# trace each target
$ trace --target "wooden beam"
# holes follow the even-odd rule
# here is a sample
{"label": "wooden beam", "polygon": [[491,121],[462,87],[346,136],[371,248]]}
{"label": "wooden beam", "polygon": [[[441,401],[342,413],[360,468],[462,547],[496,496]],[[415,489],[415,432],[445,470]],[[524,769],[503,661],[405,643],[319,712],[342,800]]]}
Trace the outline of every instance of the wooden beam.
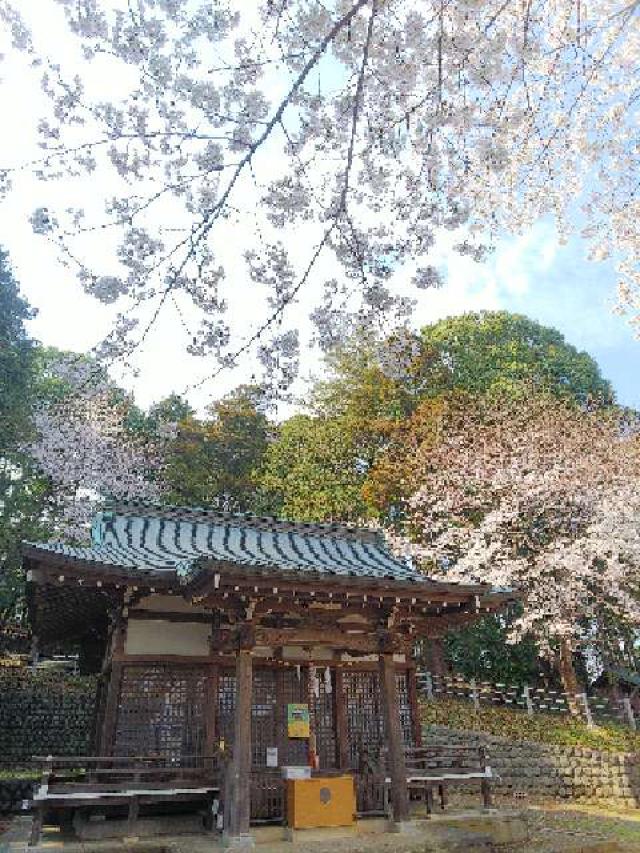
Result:
{"label": "wooden beam", "polygon": [[[418,582],[409,582],[369,576],[355,577],[350,576],[330,575],[325,572],[306,572],[303,578],[298,571],[282,569],[278,567],[249,568],[225,561],[203,559],[201,570],[185,587],[185,594],[199,596],[212,593],[215,585],[218,590],[224,589],[267,590],[277,587],[280,594],[293,591],[302,595],[314,593],[318,600],[329,600],[330,594],[342,601],[342,595],[356,597],[365,595],[397,603],[396,598],[403,600],[467,601],[476,595],[482,596],[490,593],[490,587],[486,584],[463,585],[428,579]],[[516,599],[517,595],[509,593],[505,598]]]}
{"label": "wooden beam", "polygon": [[384,652],[379,655],[379,669],[381,697],[383,708],[387,749],[387,772],[391,781],[391,797],[394,821],[398,823],[409,819],[409,801],[403,739],[399,707],[399,700],[397,688],[396,672],[392,653]]}
{"label": "wooden beam", "polygon": [[252,654],[250,649],[239,649],[236,666],[236,697],[234,742],[231,762],[228,768],[225,782],[224,825],[224,833],[227,843],[231,846],[249,837],[250,816],[251,760],[252,756],[251,733],[252,698]]}
{"label": "wooden beam", "polygon": [[185,623],[200,623],[211,624],[212,620],[212,613],[207,613],[183,611],[177,612],[147,610],[130,607],[128,611],[128,618],[132,620],[159,621],[163,621]]}
{"label": "wooden beam", "polygon": [[[142,589],[154,588],[157,592],[179,587],[176,571],[170,570],[163,570],[159,572],[138,571],[123,567],[82,559],[51,551],[45,551],[34,546],[24,546],[25,568],[29,569],[29,582],[36,584],[57,582],[64,583],[76,583],[78,578],[84,580],[89,588],[97,583],[108,585],[135,585]],[[59,581],[61,575],[63,580]]]}
{"label": "wooden beam", "polygon": [[[256,627],[256,644],[274,647],[298,645],[326,646],[347,651],[375,654],[379,649],[377,635],[369,633],[351,633],[335,630],[307,629],[306,627],[286,629]],[[391,640],[395,651],[405,652],[410,640],[395,636]]]}
{"label": "wooden beam", "polygon": [[134,654],[114,653],[112,660],[115,663],[142,664],[164,663],[177,665],[184,664],[190,665],[199,664],[206,664],[214,662],[218,662],[218,657],[211,655],[191,655],[151,654],[147,655],[141,654]]}

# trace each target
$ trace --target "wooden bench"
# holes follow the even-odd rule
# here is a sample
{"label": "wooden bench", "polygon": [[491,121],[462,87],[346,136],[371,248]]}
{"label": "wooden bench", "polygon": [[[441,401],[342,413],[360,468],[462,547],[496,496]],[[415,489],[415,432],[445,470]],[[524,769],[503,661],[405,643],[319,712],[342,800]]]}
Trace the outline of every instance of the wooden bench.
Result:
{"label": "wooden bench", "polygon": [[131,834],[139,815],[140,807],[163,802],[204,802],[207,807],[207,828],[212,829],[214,803],[219,800],[220,788],[219,756],[181,756],[176,762],[165,756],[116,757],[112,756],[88,757],[48,757],[34,757],[33,761],[43,766],[41,783],[33,797],[34,815],[29,845],[36,845],[40,837],[45,815],[48,811],[79,810],[89,811],[119,806],[127,806],[127,834]]}
{"label": "wooden bench", "polygon": [[[405,748],[405,763],[408,789],[410,796],[415,793],[424,794],[427,816],[433,813],[433,791],[436,787],[439,793],[441,810],[445,809],[448,799],[447,794],[449,786],[462,784],[475,780],[479,781],[484,808],[491,808],[491,780],[495,777],[487,761],[486,751],[484,747],[449,746],[426,746]],[[385,777],[385,813],[390,814],[390,777]]]}

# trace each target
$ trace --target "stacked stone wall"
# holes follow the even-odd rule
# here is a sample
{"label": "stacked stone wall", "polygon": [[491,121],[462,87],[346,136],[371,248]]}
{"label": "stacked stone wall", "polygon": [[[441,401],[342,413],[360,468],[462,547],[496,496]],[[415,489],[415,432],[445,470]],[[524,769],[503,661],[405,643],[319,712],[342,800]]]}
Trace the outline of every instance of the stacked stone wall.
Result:
{"label": "stacked stone wall", "polygon": [[589,803],[607,803],[627,807],[640,807],[640,753],[618,754],[579,747],[564,747],[524,741],[520,742],[480,732],[456,730],[440,725],[425,726],[423,737],[426,744],[485,746],[492,769],[498,776],[492,789],[498,794],[517,797],[568,799]]}
{"label": "stacked stone wall", "polygon": [[29,767],[32,755],[86,755],[91,751],[96,705],[97,678],[93,676],[73,676],[58,672],[46,671],[33,672],[25,668],[0,667],[0,768]]}

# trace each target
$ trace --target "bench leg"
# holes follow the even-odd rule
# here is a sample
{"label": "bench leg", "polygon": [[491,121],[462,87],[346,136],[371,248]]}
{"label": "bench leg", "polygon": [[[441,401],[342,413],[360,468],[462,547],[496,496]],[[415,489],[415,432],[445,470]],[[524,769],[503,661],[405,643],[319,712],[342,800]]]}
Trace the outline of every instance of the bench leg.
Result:
{"label": "bench leg", "polygon": [[216,821],[219,807],[218,805],[219,801],[216,794],[213,794],[206,799],[206,814],[204,824],[206,831],[213,832],[216,828]]}
{"label": "bench leg", "polygon": [[483,779],[481,782],[481,789],[483,801],[484,808],[489,809],[492,807],[491,791],[490,786],[490,781],[487,779]]}
{"label": "bench leg", "polygon": [[127,823],[127,834],[129,835],[133,834],[133,830],[138,819],[139,809],[139,802],[138,797],[133,797],[129,805]]}
{"label": "bench leg", "polygon": [[433,788],[429,785],[427,785],[425,790],[426,796],[426,812],[428,818],[433,812]]}
{"label": "bench leg", "polygon": [[43,806],[40,805],[35,807],[28,846],[36,846],[39,842],[43,826],[44,810]]}
{"label": "bench leg", "polygon": [[446,807],[448,800],[448,794],[446,782],[439,785],[439,791],[441,807],[441,810],[444,811]]}

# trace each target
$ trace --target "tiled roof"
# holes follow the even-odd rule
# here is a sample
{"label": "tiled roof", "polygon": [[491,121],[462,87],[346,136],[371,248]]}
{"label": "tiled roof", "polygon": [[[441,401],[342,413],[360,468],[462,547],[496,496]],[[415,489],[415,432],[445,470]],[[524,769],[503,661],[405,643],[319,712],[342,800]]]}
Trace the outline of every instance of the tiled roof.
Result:
{"label": "tiled roof", "polygon": [[381,535],[373,531],[338,525],[293,523],[269,518],[193,509],[152,507],[134,504],[117,506],[114,510],[99,513],[94,520],[92,532],[93,544],[88,547],[77,547],[54,542],[34,545],[38,550],[52,552],[74,559],[126,569],[157,573],[173,571],[187,576],[198,560],[211,559],[245,566],[356,577],[384,578],[403,582],[422,581],[426,578],[407,562],[390,554]]}

